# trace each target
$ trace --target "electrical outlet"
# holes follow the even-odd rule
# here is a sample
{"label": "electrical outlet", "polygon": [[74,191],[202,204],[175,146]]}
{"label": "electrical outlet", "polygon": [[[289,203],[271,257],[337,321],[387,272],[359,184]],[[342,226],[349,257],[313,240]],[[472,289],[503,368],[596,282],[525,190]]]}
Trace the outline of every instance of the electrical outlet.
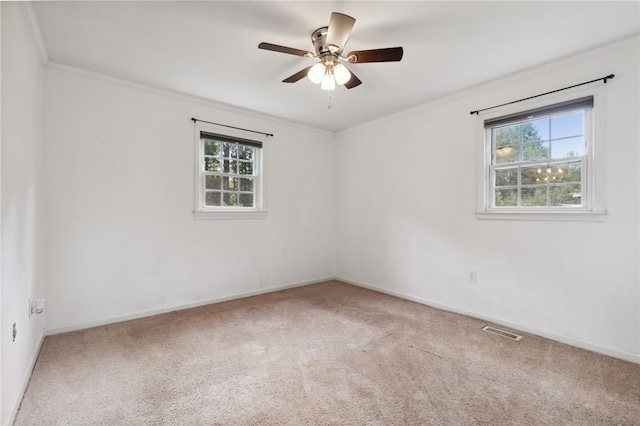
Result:
{"label": "electrical outlet", "polygon": [[477,271],[475,270],[468,270],[466,274],[467,280],[467,282],[472,283],[477,283]]}

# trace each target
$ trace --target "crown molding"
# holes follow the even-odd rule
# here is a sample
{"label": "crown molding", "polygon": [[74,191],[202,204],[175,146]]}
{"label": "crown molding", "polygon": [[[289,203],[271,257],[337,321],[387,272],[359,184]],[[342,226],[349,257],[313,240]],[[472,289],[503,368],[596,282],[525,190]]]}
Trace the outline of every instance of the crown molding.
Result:
{"label": "crown molding", "polygon": [[329,136],[333,138],[336,134],[331,131],[309,126],[258,111],[243,108],[206,98],[190,94],[121,78],[112,76],[98,72],[61,63],[50,61],[45,68],[52,70],[59,70],[104,81],[124,87],[142,91],[209,107],[232,113],[267,121],[286,125],[290,127],[297,128]]}
{"label": "crown molding", "polygon": [[[608,53],[633,48],[637,49],[640,44],[640,32],[618,40],[578,52],[569,56],[544,63],[473,86],[462,89],[458,91],[424,103],[383,117],[359,124],[336,132],[336,137],[382,123],[413,115],[450,102],[467,98],[472,95],[485,92],[508,84],[557,70],[571,65],[589,60]],[[616,68],[611,68],[614,73]]]}
{"label": "crown molding", "polygon": [[47,52],[43,37],[41,32],[39,24],[32,1],[25,1],[20,3],[21,7],[25,17],[26,22],[33,40],[36,50],[42,66],[46,66],[51,61]]}

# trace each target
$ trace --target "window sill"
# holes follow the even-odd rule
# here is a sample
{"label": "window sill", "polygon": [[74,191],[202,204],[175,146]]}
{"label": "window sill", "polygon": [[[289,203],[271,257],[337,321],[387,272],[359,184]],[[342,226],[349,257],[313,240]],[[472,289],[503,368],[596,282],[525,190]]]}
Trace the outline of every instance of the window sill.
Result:
{"label": "window sill", "polygon": [[576,211],[541,212],[523,211],[492,211],[490,212],[476,212],[476,218],[480,220],[511,220],[534,221],[571,221],[604,222],[606,218],[607,212],[605,211],[598,212]]}
{"label": "window sill", "polygon": [[193,211],[193,216],[194,220],[220,220],[243,219],[265,219],[267,215],[267,210],[208,210],[206,211]]}

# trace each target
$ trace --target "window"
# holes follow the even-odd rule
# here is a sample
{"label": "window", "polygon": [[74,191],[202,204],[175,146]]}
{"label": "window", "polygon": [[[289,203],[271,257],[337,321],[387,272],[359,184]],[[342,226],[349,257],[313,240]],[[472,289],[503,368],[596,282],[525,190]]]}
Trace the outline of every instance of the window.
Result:
{"label": "window", "polygon": [[593,118],[594,96],[586,96],[510,114],[483,119],[484,147],[482,189],[482,204],[479,208],[479,218],[544,219],[562,215],[564,219],[574,219],[581,215],[595,213],[597,203],[594,199],[594,123]]}
{"label": "window", "polygon": [[[197,140],[196,207],[194,211],[196,216],[221,217],[239,217],[247,214],[263,212],[262,207],[262,142],[201,131],[197,131]],[[229,213],[222,216],[218,213]]]}

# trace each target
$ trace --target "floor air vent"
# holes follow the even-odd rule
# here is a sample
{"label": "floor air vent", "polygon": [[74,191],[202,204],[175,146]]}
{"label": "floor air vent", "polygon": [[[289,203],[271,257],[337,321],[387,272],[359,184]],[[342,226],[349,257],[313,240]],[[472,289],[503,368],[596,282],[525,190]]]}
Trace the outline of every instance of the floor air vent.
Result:
{"label": "floor air vent", "polygon": [[518,341],[523,337],[521,336],[507,331],[501,330],[490,326],[486,326],[482,328],[482,330],[498,335],[509,338],[510,339]]}

